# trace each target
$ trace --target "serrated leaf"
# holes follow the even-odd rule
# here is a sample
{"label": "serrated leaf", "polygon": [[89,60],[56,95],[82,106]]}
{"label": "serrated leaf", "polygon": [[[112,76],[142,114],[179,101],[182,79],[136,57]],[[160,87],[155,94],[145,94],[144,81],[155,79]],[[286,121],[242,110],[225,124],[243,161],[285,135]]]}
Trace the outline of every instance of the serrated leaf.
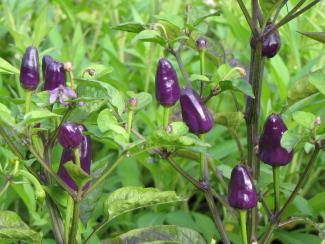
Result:
{"label": "serrated leaf", "polygon": [[22,121],[26,124],[28,124],[41,121],[45,119],[60,117],[61,116],[57,114],[49,111],[47,110],[36,110],[28,113],[24,116],[24,121]]}
{"label": "serrated leaf", "polygon": [[198,232],[188,228],[172,225],[164,225],[160,226],[156,226],[132,230],[128,232],[109,240],[109,244],[124,244],[128,243],[139,244],[150,243],[158,244],[167,243],[172,244],[170,243],[195,244],[206,244],[206,243],[202,236]]}
{"label": "serrated leaf", "polygon": [[254,98],[254,96],[251,85],[246,81],[244,80],[240,80],[240,79],[238,80],[232,80],[234,81],[227,80],[223,80],[219,82],[219,85],[221,89],[221,91],[228,90],[236,90],[240,91],[250,97]]}
{"label": "serrated leaf", "polygon": [[210,80],[207,76],[203,75],[193,74],[190,76],[190,80],[193,81],[198,81],[209,82]]}
{"label": "serrated leaf", "polygon": [[91,179],[89,175],[81,168],[77,165],[75,164],[71,161],[68,162],[64,164],[64,166],[67,171],[69,175],[74,181],[78,187],[78,189],[80,189]]}
{"label": "serrated leaf", "polygon": [[155,205],[177,202],[187,200],[184,198],[182,198],[176,195],[175,191],[161,191],[155,188],[130,187],[124,187],[115,191],[109,195],[105,202],[104,207],[105,210],[108,215],[109,221],[116,217],[124,213],[132,211],[136,209],[142,208]]}
{"label": "serrated leaf", "polygon": [[288,152],[291,152],[296,144],[299,142],[300,138],[296,133],[292,131],[288,130],[282,135],[281,142],[281,147],[285,148]]}
{"label": "serrated leaf", "polygon": [[299,31],[297,32],[308,37],[322,43],[325,43],[325,32],[301,32]]}
{"label": "serrated leaf", "polygon": [[138,33],[144,30],[145,30],[145,25],[144,25],[140,23],[132,22],[128,22],[126,23],[122,23],[118,25],[112,27],[113,29],[118,30],[129,32],[136,33]]}
{"label": "serrated leaf", "polygon": [[31,229],[28,225],[24,223],[21,219],[15,212],[9,211],[0,211],[0,241],[3,242],[7,242],[11,243],[21,241],[26,241],[30,243],[41,243],[42,235],[42,234]]}
{"label": "serrated leaf", "polygon": [[144,108],[145,106],[149,105],[152,101],[152,95],[148,93],[144,92],[136,93],[132,91],[128,91],[127,94],[129,98],[133,98],[132,97],[136,98],[138,103],[136,109],[136,110],[140,110]]}
{"label": "serrated leaf", "polygon": [[161,46],[165,46],[166,42],[166,40],[165,40],[160,36],[159,32],[152,30],[147,30],[149,29],[145,30],[144,30],[137,34],[132,41],[132,43],[136,43],[138,41],[148,42],[152,42],[160,44]]}
{"label": "serrated leaf", "polygon": [[308,112],[301,111],[297,111],[292,114],[292,116],[294,121],[298,124],[308,129],[310,129],[314,128],[315,125],[314,125],[316,118],[317,117],[313,114]]}
{"label": "serrated leaf", "polygon": [[2,58],[0,58],[0,75],[1,73],[8,74],[18,74],[20,73],[19,69],[18,69]]}

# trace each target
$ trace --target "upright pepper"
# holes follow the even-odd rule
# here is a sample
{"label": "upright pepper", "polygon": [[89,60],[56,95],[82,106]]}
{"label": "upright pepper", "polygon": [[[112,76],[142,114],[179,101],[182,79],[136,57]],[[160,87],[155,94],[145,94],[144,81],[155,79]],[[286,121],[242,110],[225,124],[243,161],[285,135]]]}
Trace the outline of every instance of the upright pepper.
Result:
{"label": "upright pepper", "polygon": [[83,141],[83,137],[81,129],[80,130],[80,125],[75,123],[69,122],[65,122],[60,126],[58,135],[58,139],[61,145],[66,149],[74,149],[78,147],[81,143]]}
{"label": "upright pepper", "polygon": [[286,125],[284,123],[279,115],[272,113],[267,119],[264,125],[264,129],[259,142],[259,158],[264,162],[272,166],[280,166],[288,164],[292,160],[293,156],[293,151],[289,152],[281,146],[281,140],[282,136],[287,129]]}
{"label": "upright pepper", "polygon": [[32,46],[31,46],[26,49],[26,50],[23,57],[21,65],[20,74],[20,79],[21,85],[24,89],[32,91],[36,90],[37,87],[39,83],[39,59],[38,52],[36,48]]}
{"label": "upright pepper", "polygon": [[60,86],[61,85],[66,86],[66,75],[63,64],[55,60],[54,60],[47,65],[49,66],[46,66],[45,78],[44,90],[52,90]]}
{"label": "upright pepper", "polygon": [[186,123],[192,133],[198,134],[202,134],[210,131],[214,123],[213,116],[197,93],[187,86],[186,88],[181,91],[180,101],[183,121]]}
{"label": "upright pepper", "polygon": [[52,57],[48,55],[44,55],[42,59],[42,69],[43,79],[45,79],[46,72],[47,68],[53,60],[53,58]]}
{"label": "upright pepper", "polygon": [[158,65],[156,75],[156,98],[159,103],[163,106],[166,107],[170,107],[174,105],[179,99],[180,95],[180,89],[178,80],[176,72],[172,65],[167,59],[163,58],[161,58],[158,63]]}
{"label": "upright pepper", "polygon": [[[75,158],[73,149],[65,148],[62,153],[61,160],[58,172],[59,177],[72,189],[76,191],[77,191],[77,186],[73,180],[68,173],[64,166],[68,161],[73,161],[75,164]],[[92,145],[90,136],[86,135],[83,135],[82,141],[81,143],[78,147],[80,154],[80,163],[81,167],[86,173],[90,174],[90,169],[92,158]],[[79,129],[80,133],[86,132],[87,130],[85,126],[83,125],[77,125],[78,130]],[[82,190],[86,190],[89,186],[89,184],[86,184]]]}

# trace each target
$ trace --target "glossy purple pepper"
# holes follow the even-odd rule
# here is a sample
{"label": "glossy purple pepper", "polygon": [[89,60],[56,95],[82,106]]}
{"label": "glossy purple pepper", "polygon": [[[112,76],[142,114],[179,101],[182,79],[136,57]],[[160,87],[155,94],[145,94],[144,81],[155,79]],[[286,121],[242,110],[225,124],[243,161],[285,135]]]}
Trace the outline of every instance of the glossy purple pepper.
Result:
{"label": "glossy purple pepper", "polygon": [[186,88],[181,91],[180,101],[183,121],[186,123],[192,133],[198,134],[202,134],[210,131],[214,123],[213,116],[197,93],[187,86]]}
{"label": "glossy purple pepper", "polygon": [[31,90],[31,91],[36,90],[37,87],[39,83],[39,61],[38,52],[36,48],[32,46],[31,46],[26,49],[26,50],[23,57],[21,65],[20,74],[20,81],[21,85],[24,89]]}
{"label": "glossy purple pepper", "polygon": [[178,80],[176,72],[172,65],[167,59],[163,58],[161,58],[158,63],[158,65],[156,75],[156,98],[157,100],[162,106],[167,107],[173,106],[179,99],[180,95],[180,89]]}
{"label": "glossy purple pepper", "polygon": [[[91,140],[89,136],[88,135],[84,135],[81,143],[78,147],[79,151],[81,168],[87,173],[90,174],[90,169],[92,158],[92,149]],[[69,161],[74,161],[72,162],[76,163],[75,160],[74,153],[72,149],[65,149],[62,153],[61,160],[58,172],[59,177],[72,189],[77,192],[77,186],[73,180],[69,175],[67,171],[63,165]],[[87,131],[86,127],[82,125],[78,125],[78,127],[81,133]],[[89,187],[89,183],[84,186],[83,190],[85,190]]]}
{"label": "glossy purple pepper", "polygon": [[44,90],[52,90],[60,86],[61,85],[66,86],[66,75],[63,64],[55,60],[51,61],[47,67],[46,66],[45,79]]}
{"label": "glossy purple pepper", "polygon": [[256,206],[258,201],[258,197],[254,183],[249,173],[244,165],[238,164],[232,171],[230,181],[228,187],[228,201],[230,205],[234,208],[239,209],[248,209],[252,208]]}
{"label": "glossy purple pepper", "polygon": [[60,126],[58,134],[58,140],[61,145],[66,149],[73,149],[78,147],[81,143],[83,139],[83,136],[78,124],[70,122],[65,122]]}
{"label": "glossy purple pepper", "polygon": [[267,119],[264,125],[263,133],[260,138],[259,145],[259,158],[267,164],[274,166],[279,166],[288,164],[292,160],[293,156],[293,151],[289,152],[286,149],[282,148],[280,143],[282,136],[287,129],[286,125],[285,125],[280,116],[276,114],[271,114]]}
{"label": "glossy purple pepper", "polygon": [[43,79],[45,79],[46,72],[47,68],[53,60],[53,58],[52,57],[48,55],[44,55],[42,59],[42,69]]}

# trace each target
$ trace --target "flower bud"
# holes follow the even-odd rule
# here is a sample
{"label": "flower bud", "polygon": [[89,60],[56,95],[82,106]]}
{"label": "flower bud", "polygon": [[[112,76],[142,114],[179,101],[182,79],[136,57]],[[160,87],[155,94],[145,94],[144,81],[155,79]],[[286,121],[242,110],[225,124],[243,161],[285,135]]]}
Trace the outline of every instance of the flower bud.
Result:
{"label": "flower bud", "polygon": [[192,133],[199,134],[205,133],[211,130],[214,123],[213,116],[197,93],[187,86],[186,88],[181,91],[180,101],[183,121],[186,123]]}
{"label": "flower bud", "polygon": [[[62,154],[58,174],[61,179],[65,181],[65,182],[69,187],[75,191],[77,191],[77,186],[74,181],[68,173],[64,166],[68,161],[72,161],[76,164],[75,159],[74,153],[72,149],[65,148]],[[90,174],[90,170],[92,159],[92,150],[91,139],[88,135],[84,135],[81,144],[78,146],[80,159],[81,168],[87,173]],[[77,126],[81,133],[87,131],[86,127],[82,125]],[[85,190],[89,187],[89,183],[84,186],[83,190]]]}
{"label": "flower bud", "polygon": [[203,37],[199,37],[196,41],[196,46],[199,51],[206,50],[207,46],[207,40]]}
{"label": "flower bud", "polygon": [[281,140],[282,136],[287,129],[286,125],[285,125],[280,116],[276,114],[271,114],[267,119],[264,125],[264,129],[259,142],[259,158],[267,164],[274,166],[279,166],[288,164],[292,159],[293,155],[293,151],[289,152],[281,146]]}
{"label": "flower bud", "polygon": [[66,62],[65,64],[64,62],[64,67],[65,71],[70,72],[74,71],[73,70],[73,66],[71,62]]}
{"label": "flower bud", "polygon": [[131,110],[135,110],[138,104],[138,102],[136,98],[133,97],[129,99],[128,102],[128,109]]}
{"label": "flower bud", "polygon": [[47,67],[45,75],[45,79],[44,90],[52,90],[60,86],[61,85],[66,86],[66,75],[63,64],[55,60],[53,60]]}
{"label": "flower bud", "polygon": [[167,107],[173,106],[179,99],[180,95],[180,89],[178,80],[176,72],[172,65],[167,59],[163,58],[162,57],[159,61],[157,69],[156,78],[156,98],[157,100],[162,106]]}
{"label": "flower bud", "polygon": [[258,197],[254,183],[249,173],[244,165],[238,164],[232,171],[230,181],[228,187],[228,201],[230,205],[234,208],[239,209],[248,209],[252,208],[256,206],[258,201]]}
{"label": "flower bud", "polygon": [[21,65],[20,74],[20,79],[21,85],[24,89],[31,90],[31,91],[36,90],[37,87],[39,83],[39,61],[38,52],[36,48],[32,46],[31,46],[26,49],[26,50],[23,57]]}
{"label": "flower bud", "polygon": [[43,56],[42,61],[42,69],[43,79],[45,79],[46,72],[47,68],[49,65],[53,60],[54,59],[50,56],[48,55],[44,55],[46,56]]}
{"label": "flower bud", "polygon": [[81,143],[83,139],[82,131],[80,129],[79,125],[75,123],[69,122],[65,122],[60,126],[58,136],[59,143],[66,149],[74,149],[78,147]]}

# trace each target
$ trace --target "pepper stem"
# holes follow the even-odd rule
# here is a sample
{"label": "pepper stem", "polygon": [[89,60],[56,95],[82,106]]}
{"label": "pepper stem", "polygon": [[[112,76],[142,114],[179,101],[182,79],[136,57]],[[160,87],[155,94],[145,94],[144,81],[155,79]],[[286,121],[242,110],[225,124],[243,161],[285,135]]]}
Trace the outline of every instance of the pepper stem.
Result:
{"label": "pepper stem", "polygon": [[128,141],[130,141],[132,126],[133,117],[134,113],[134,110],[130,110],[132,109],[128,110],[128,118],[127,127]]}
{"label": "pepper stem", "polygon": [[247,244],[248,243],[247,234],[246,221],[246,217],[247,211],[245,210],[239,210],[240,216],[241,233],[242,237],[242,242],[243,244]]}
{"label": "pepper stem", "polygon": [[67,204],[65,220],[64,231],[64,244],[67,244],[69,239],[69,235],[71,220],[72,215],[73,211],[73,200],[71,196],[69,195],[68,194],[67,200]]}
{"label": "pepper stem", "polygon": [[78,167],[81,168],[80,158],[79,149],[78,147],[73,150],[74,151],[75,161],[75,165],[76,163]]}
{"label": "pepper stem", "polygon": [[169,121],[169,112],[170,108],[168,107],[164,107],[163,123],[163,128],[166,129],[167,129]]}
{"label": "pepper stem", "polygon": [[76,199],[74,202],[73,213],[71,229],[69,239],[69,244],[73,244],[77,242],[77,236],[79,224],[79,215],[80,211],[81,199],[82,188],[81,186],[78,190]]}
{"label": "pepper stem", "polygon": [[[206,153],[202,152],[200,154],[200,174],[201,180],[204,180],[205,164],[205,159],[206,161],[205,154]],[[200,134],[199,136],[202,141],[204,141],[205,140],[204,135],[205,134]]]}
{"label": "pepper stem", "polygon": [[25,96],[26,96],[25,99],[25,113],[26,115],[29,111],[30,113],[30,108],[32,95],[33,91],[27,90],[26,89]]}
{"label": "pepper stem", "polygon": [[273,172],[274,190],[274,211],[276,214],[279,210],[280,204],[280,175],[279,177],[280,171],[279,172],[280,167],[278,166],[273,166]]}
{"label": "pepper stem", "polygon": [[[205,50],[200,50],[200,74],[203,75],[204,75],[205,71]],[[200,96],[202,96],[203,92],[203,87],[204,85],[203,81],[200,81]]]}

